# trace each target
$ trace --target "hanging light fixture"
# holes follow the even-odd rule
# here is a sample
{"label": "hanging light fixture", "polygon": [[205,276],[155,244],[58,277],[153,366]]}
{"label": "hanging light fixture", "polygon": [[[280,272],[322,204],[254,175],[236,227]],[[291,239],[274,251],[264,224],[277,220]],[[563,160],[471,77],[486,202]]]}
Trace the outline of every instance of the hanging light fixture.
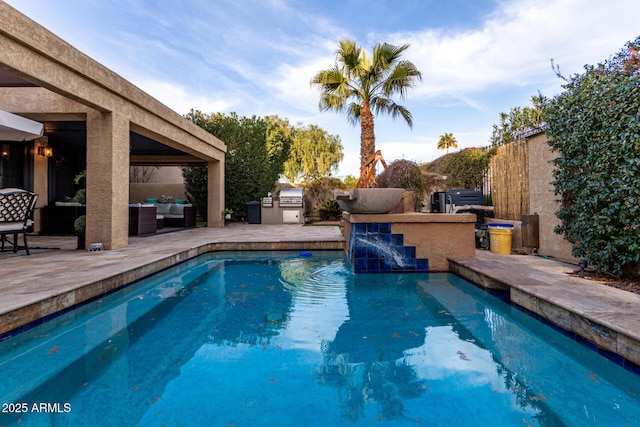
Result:
{"label": "hanging light fixture", "polygon": [[2,144],[1,151],[0,153],[2,158],[8,158],[10,153],[10,145],[8,144]]}

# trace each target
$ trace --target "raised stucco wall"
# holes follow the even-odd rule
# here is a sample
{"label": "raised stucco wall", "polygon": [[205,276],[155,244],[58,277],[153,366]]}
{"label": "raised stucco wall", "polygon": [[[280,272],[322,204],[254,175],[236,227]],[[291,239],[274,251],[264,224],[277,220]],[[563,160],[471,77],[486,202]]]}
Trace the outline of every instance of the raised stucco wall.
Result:
{"label": "raised stucco wall", "polygon": [[571,255],[571,244],[553,231],[555,226],[560,224],[560,220],[556,217],[556,213],[559,207],[558,196],[554,195],[553,179],[553,160],[558,156],[550,150],[545,133],[540,133],[528,139],[529,149],[529,180],[530,202],[530,213],[539,215],[539,244],[538,253],[562,260],[573,262],[577,260]]}
{"label": "raised stucco wall", "polygon": [[169,197],[176,199],[186,199],[184,184],[168,183],[164,184],[160,183],[131,183],[129,186],[129,203],[136,203],[145,202],[147,198],[161,198],[162,196]]}
{"label": "raised stucco wall", "polygon": [[[391,223],[391,233],[403,235],[403,245],[415,247],[415,258],[428,259],[428,271],[449,271],[448,257],[475,257],[475,226],[476,216],[472,214],[409,213],[395,214],[351,214],[343,211],[343,216],[345,228],[343,234],[348,240],[352,234],[351,230],[355,224],[370,223]],[[350,241],[347,246],[349,249]]]}

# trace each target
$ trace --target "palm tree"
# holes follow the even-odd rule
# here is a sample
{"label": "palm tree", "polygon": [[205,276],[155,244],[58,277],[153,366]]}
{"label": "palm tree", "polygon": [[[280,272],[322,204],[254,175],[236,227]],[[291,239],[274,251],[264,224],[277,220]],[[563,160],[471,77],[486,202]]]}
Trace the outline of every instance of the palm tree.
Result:
{"label": "palm tree", "polygon": [[396,46],[381,42],[374,47],[371,57],[351,39],[341,39],[336,54],[336,63],[334,67],[318,72],[311,81],[311,85],[317,85],[321,91],[320,107],[321,111],[332,110],[346,113],[348,120],[354,125],[359,122],[361,126],[361,170],[363,170],[367,159],[375,153],[374,113],[387,113],[394,118],[401,116],[412,128],[412,117],[410,112],[404,107],[395,103],[391,98],[396,93],[404,100],[407,88],[414,86],[416,80],[421,80],[421,74],[413,63],[400,58],[409,45]]}
{"label": "palm tree", "polygon": [[452,133],[444,133],[444,134],[440,136],[438,143],[437,149],[442,149],[446,150],[446,154],[448,154],[448,149],[451,148],[458,148],[457,141],[457,140],[453,135]]}

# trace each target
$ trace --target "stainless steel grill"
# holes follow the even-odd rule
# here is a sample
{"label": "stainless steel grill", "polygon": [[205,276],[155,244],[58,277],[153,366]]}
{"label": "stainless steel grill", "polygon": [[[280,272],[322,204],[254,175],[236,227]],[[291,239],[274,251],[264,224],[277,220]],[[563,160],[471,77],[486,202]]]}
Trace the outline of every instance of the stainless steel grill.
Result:
{"label": "stainless steel grill", "polygon": [[262,197],[261,208],[261,220],[263,224],[300,224],[304,223],[303,189],[299,188],[285,188],[281,189],[279,197],[272,198],[270,193],[267,197]]}
{"label": "stainless steel grill", "polygon": [[283,188],[280,192],[280,207],[286,208],[303,207],[303,189],[299,188]]}

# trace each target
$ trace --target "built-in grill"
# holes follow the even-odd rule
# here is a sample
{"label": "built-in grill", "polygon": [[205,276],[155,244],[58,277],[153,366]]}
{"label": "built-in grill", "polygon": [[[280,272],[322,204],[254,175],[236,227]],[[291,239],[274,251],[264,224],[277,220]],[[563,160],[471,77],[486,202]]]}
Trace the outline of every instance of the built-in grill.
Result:
{"label": "built-in grill", "polygon": [[483,192],[470,189],[454,189],[444,192],[436,192],[431,197],[431,212],[446,213],[462,213],[464,212],[476,214],[476,223],[475,227],[476,247],[481,248],[488,249],[489,239],[487,226],[484,220],[485,211],[493,211],[493,206],[485,206]]}
{"label": "built-in grill", "polygon": [[282,188],[279,197],[271,197],[270,193],[265,197],[262,198],[261,207],[261,220],[263,224],[300,224],[304,223],[304,214],[303,189],[299,188]]}
{"label": "built-in grill", "polygon": [[482,192],[480,191],[468,189],[454,189],[444,192],[436,192],[431,197],[431,212],[446,213],[452,213],[456,212],[456,207],[467,206],[480,206],[484,205],[484,198]]}
{"label": "built-in grill", "polygon": [[303,188],[283,188],[280,192],[280,196],[279,201],[280,207],[303,207]]}

